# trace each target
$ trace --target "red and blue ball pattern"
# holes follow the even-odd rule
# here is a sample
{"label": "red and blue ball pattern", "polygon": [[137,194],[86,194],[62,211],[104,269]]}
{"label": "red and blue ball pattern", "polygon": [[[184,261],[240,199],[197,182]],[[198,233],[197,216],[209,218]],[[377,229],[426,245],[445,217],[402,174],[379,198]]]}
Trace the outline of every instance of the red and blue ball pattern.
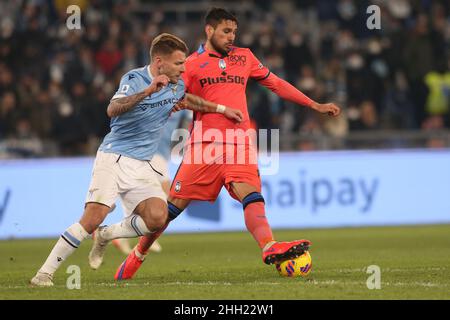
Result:
{"label": "red and blue ball pattern", "polygon": [[281,263],[275,265],[277,270],[282,276],[291,277],[296,277],[300,276],[305,277],[310,273],[312,266],[312,262],[309,251],[301,256],[294,259],[288,260]]}

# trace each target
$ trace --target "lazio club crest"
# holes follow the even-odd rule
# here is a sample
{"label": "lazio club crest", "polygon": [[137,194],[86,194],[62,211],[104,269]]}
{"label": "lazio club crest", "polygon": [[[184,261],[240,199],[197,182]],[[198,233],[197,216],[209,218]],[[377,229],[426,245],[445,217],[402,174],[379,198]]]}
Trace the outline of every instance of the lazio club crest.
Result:
{"label": "lazio club crest", "polygon": [[169,85],[170,89],[171,88],[173,95],[176,95],[178,84],[176,84],[170,87]]}

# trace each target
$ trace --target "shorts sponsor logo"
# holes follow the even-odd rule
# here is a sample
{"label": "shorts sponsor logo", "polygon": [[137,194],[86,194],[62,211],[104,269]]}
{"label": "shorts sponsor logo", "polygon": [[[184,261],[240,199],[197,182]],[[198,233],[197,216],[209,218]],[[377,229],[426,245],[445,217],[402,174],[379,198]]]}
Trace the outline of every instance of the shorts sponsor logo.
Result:
{"label": "shorts sponsor logo", "polygon": [[180,192],[181,188],[181,182],[179,181],[177,181],[175,187],[175,192]]}

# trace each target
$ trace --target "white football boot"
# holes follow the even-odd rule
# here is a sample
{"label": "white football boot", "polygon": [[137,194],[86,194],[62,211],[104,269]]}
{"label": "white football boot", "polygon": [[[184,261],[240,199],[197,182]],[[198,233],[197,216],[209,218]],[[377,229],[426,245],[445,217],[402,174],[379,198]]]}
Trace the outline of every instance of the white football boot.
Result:
{"label": "white football boot", "polygon": [[40,272],[38,271],[36,275],[30,280],[30,284],[34,286],[43,287],[50,287],[54,285],[52,279],[53,281],[53,277],[51,274]]}
{"label": "white football boot", "polygon": [[161,246],[158,242],[159,241],[155,240],[149,249],[151,251],[156,253],[160,253],[162,251],[162,247]]}
{"label": "white football boot", "polygon": [[93,236],[93,246],[89,254],[89,264],[91,268],[95,270],[99,268],[103,261],[103,258],[109,241],[102,238],[101,235],[101,229],[105,228],[104,226],[100,226],[97,230],[94,231]]}

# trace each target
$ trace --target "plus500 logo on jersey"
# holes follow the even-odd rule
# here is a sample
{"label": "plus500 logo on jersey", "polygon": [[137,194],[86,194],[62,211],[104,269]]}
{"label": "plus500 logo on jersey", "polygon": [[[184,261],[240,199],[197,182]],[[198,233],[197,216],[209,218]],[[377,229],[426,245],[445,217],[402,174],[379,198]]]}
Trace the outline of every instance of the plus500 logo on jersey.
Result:
{"label": "plus500 logo on jersey", "polygon": [[232,75],[228,75],[226,76],[201,78],[199,81],[202,88],[207,85],[223,83],[234,83],[238,84],[245,85],[245,78],[243,77]]}

